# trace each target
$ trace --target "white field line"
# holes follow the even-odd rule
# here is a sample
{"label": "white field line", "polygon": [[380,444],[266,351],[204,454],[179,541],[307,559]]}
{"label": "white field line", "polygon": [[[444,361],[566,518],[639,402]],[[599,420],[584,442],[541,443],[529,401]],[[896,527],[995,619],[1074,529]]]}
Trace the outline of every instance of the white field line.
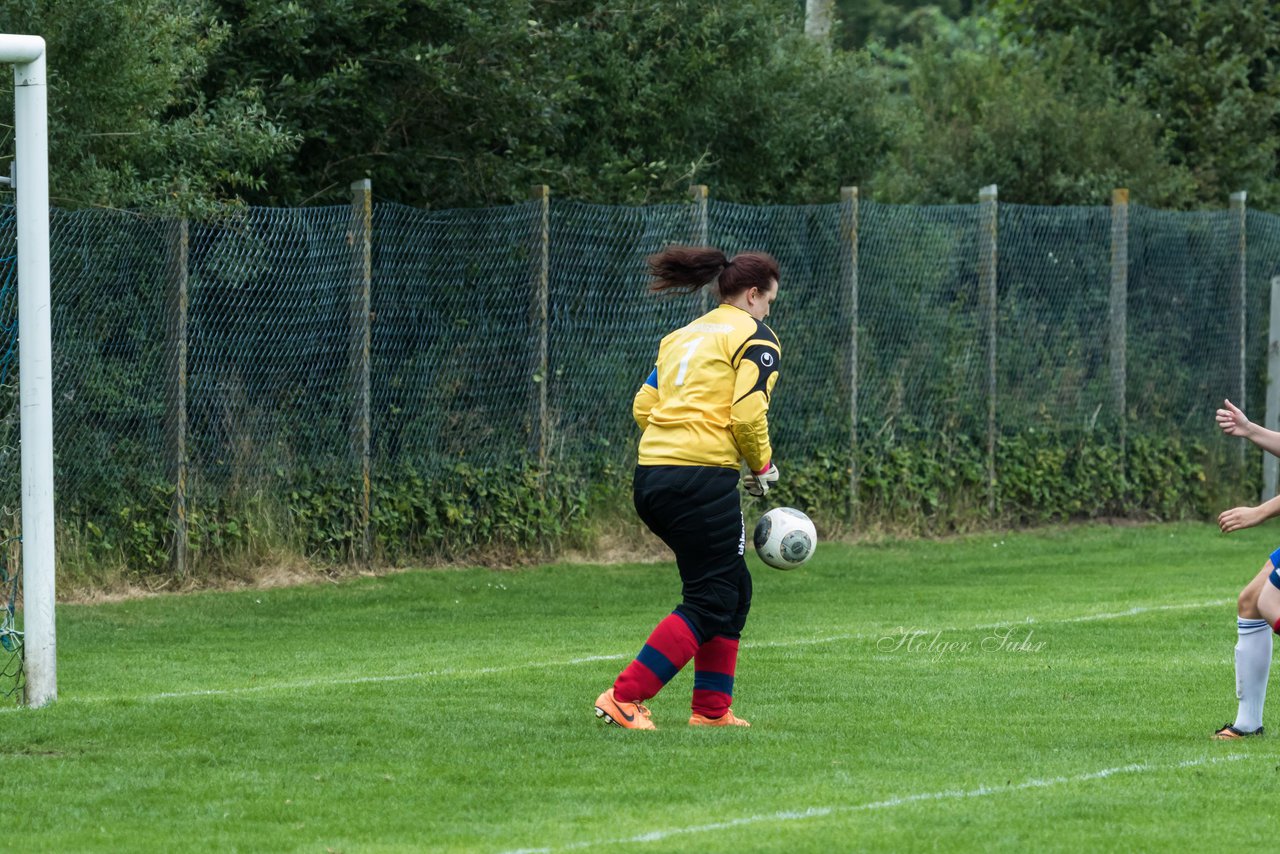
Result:
{"label": "white field line", "polygon": [[1038,620],[1030,616],[1021,621],[1010,621],[974,626],[977,630],[1000,628],[1015,625],[1089,622],[1094,621],[1117,619],[1149,613],[1179,610],[1190,610],[1221,606],[1233,603],[1237,600],[1233,598],[1194,603],[1173,604],[1154,606],[1138,606],[1122,611],[1091,614],[1072,617],[1047,620]]}
{"label": "white field line", "polygon": [[970,789],[954,789],[903,795],[887,799],[856,804],[815,807],[746,816],[719,822],[655,830],[629,837],[578,842],[556,847],[521,848],[508,851],[503,854],[550,854],[554,852],[627,845],[662,841],[678,836],[728,830],[752,825],[794,822],[847,813],[882,810],[923,802],[984,797],[1093,781],[1118,775],[1174,771],[1185,768],[1237,761],[1250,758],[1247,754],[1230,754],[1220,757],[1207,757],[1171,764],[1157,765],[1138,763],[1103,769],[1085,774],[1028,780],[1020,783],[986,786]]}
{"label": "white field line", "polygon": [[[449,668],[400,674],[324,678],[237,686],[218,689],[199,689],[134,696],[74,696],[61,699],[59,703],[128,701],[143,702],[185,698],[230,696],[270,691],[287,691],[456,677],[466,677],[507,673],[524,670],[558,668],[596,662],[629,660],[632,656],[627,654],[598,654],[559,660],[535,662],[519,662],[497,666],[474,668]],[[1049,619],[1026,618],[966,627],[935,629],[944,633],[999,628],[1020,625],[1048,625],[1119,619],[1155,612],[1202,609],[1234,603],[1234,598],[1203,602],[1133,607],[1124,611],[1091,614]],[[743,649],[785,648],[825,644],[849,640],[864,640],[883,636],[883,632],[878,635],[846,633],[814,637],[743,643]],[[0,712],[21,711],[21,707],[0,707]]]}

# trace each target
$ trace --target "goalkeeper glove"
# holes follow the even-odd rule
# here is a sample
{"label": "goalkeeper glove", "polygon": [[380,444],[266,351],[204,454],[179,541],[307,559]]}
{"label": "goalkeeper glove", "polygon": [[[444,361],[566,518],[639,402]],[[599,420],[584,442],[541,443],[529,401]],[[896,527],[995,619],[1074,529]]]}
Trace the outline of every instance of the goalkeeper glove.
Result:
{"label": "goalkeeper glove", "polygon": [[772,486],[776,484],[779,478],[779,471],[776,465],[771,462],[761,471],[747,474],[744,478],[744,484],[747,492],[751,495],[758,497],[764,496]]}

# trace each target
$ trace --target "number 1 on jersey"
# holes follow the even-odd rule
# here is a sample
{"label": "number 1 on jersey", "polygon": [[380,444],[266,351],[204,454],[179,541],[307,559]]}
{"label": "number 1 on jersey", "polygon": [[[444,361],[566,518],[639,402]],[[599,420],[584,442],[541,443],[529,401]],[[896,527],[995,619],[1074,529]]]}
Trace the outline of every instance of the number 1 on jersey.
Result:
{"label": "number 1 on jersey", "polygon": [[699,345],[704,339],[704,337],[699,337],[690,341],[686,346],[683,359],[679,362],[679,369],[674,382],[674,386],[681,386],[686,376],[690,359]]}

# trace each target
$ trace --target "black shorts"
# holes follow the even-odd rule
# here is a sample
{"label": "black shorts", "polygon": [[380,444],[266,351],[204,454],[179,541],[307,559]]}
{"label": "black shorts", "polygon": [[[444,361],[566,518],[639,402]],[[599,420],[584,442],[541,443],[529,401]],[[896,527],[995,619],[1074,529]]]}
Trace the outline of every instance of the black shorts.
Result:
{"label": "black shorts", "polygon": [[739,475],[736,469],[706,466],[636,466],[633,484],[634,503],[641,520],[674,551],[682,582],[682,603],[675,609],[691,622],[703,643],[716,635],[737,639],[740,635],[750,608],[752,584],[744,557],[745,532],[738,488]]}

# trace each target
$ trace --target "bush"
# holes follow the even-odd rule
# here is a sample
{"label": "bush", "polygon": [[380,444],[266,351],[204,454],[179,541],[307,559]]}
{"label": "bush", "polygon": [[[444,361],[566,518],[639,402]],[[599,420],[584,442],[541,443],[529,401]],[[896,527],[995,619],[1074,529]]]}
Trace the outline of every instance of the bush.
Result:
{"label": "bush", "polygon": [[[989,489],[985,438],[907,428],[864,439],[856,454],[858,491],[856,505],[849,500],[853,470],[847,453],[828,452],[781,462],[783,480],[765,502],[743,501],[749,518],[767,506],[791,505],[806,510],[826,537],[877,532],[932,535],[996,527],[1118,517],[1148,520],[1203,519],[1222,497],[1210,494],[1208,473],[1236,465],[1194,439],[1135,433],[1122,448],[1119,436],[1092,431],[1036,428],[1001,437],[997,442],[994,504]],[[371,559],[394,564],[498,558],[550,557],[569,547],[590,545],[605,521],[630,516],[630,479],[625,466],[603,458],[541,471],[529,462],[484,466],[461,462],[428,471],[407,463],[376,472],[370,486]],[[189,567],[197,574],[233,570],[283,554],[328,567],[354,561],[363,555],[360,483],[348,474],[317,470],[298,475],[289,487],[242,494],[239,499],[205,497],[197,487],[188,500]],[[128,576],[163,575],[171,569],[173,487],[157,483],[138,500],[63,523],[62,564],[73,569],[118,564]]]}
{"label": "bush", "polygon": [[909,429],[863,440],[857,451],[858,489],[856,508],[849,507],[851,471],[847,455],[820,454],[808,460],[784,461],[783,485],[771,495],[770,504],[791,504],[810,512],[826,534],[877,531],[911,534],[939,534],[980,528],[1115,517],[1161,520],[1204,518],[1211,507],[1206,472],[1211,460],[1204,444],[1176,436],[1132,435],[1123,449],[1119,437],[1086,430],[1035,429],[1000,437],[996,444],[994,514],[988,481],[986,444],[983,438]]}

